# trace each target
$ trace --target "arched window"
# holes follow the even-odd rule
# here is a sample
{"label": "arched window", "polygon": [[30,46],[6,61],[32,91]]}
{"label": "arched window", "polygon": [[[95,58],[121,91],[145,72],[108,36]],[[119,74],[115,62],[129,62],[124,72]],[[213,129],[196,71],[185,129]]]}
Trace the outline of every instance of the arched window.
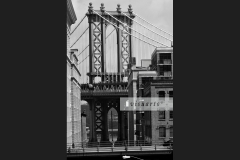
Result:
{"label": "arched window", "polygon": [[115,141],[117,140],[118,132],[118,114],[116,109],[115,108],[111,108],[108,112],[108,126],[109,140],[111,141]]}

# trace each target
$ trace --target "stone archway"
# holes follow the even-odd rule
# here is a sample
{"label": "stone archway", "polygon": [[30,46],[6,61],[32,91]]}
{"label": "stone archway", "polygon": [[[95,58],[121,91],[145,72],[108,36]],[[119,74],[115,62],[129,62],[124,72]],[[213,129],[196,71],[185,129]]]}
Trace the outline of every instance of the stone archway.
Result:
{"label": "stone archway", "polygon": [[113,142],[117,141],[118,137],[118,114],[117,110],[113,107],[109,109],[108,114],[108,130],[109,140],[111,141],[115,141]]}

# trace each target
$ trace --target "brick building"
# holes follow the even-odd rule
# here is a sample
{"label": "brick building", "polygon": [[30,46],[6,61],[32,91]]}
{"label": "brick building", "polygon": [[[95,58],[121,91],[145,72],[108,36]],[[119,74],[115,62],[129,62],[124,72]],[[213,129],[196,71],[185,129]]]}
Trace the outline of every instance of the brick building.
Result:
{"label": "brick building", "polygon": [[[173,48],[171,47],[169,48],[156,48],[152,54],[151,60],[142,60],[142,66],[137,67],[133,65],[130,70],[129,79],[129,97],[152,97],[169,98],[173,103]],[[157,141],[161,141],[163,142],[173,138],[173,110],[166,110],[164,111],[146,111],[138,112],[140,111],[133,112],[132,122],[130,128],[132,127],[135,131],[136,140]]]}
{"label": "brick building", "polygon": [[[156,71],[157,75],[156,77],[148,78],[146,76],[145,81],[139,79],[140,83],[138,84],[142,86],[142,91],[141,93],[143,97],[158,97],[166,99],[167,97],[173,103],[173,47],[167,48],[156,48],[152,54],[151,59],[151,70]],[[159,140],[163,142],[173,138],[173,109],[169,110],[161,111],[145,111],[144,114],[145,129],[144,132],[144,139],[148,141],[154,141]]]}
{"label": "brick building", "polygon": [[78,51],[77,49],[70,49],[70,39],[71,25],[74,24],[77,19],[73,8],[71,0],[67,0],[67,53],[66,57],[67,65],[67,143],[69,144],[76,143],[81,141],[81,98],[80,93],[81,95],[80,89],[80,85],[79,83],[81,74],[80,73],[77,67],[78,61],[78,59],[76,55]]}

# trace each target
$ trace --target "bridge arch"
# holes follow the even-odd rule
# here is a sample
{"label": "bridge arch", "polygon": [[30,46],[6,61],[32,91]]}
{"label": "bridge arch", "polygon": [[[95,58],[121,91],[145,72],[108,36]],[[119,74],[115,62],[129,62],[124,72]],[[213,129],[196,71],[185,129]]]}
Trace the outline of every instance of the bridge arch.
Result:
{"label": "bridge arch", "polygon": [[116,107],[111,107],[108,111],[108,128],[109,140],[112,141],[117,141],[118,137],[118,115],[119,115],[116,109],[114,108]]}

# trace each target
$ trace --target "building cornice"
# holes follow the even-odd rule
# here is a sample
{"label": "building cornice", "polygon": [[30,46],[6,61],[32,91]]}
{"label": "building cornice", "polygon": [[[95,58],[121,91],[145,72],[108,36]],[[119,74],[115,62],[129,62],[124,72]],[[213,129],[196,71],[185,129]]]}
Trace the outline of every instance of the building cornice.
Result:
{"label": "building cornice", "polygon": [[76,52],[78,52],[78,49],[71,49],[71,51],[70,51],[72,56],[78,61],[78,59],[75,53]]}
{"label": "building cornice", "polygon": [[79,82],[77,81],[75,77],[71,77],[71,81],[74,81],[81,89],[81,86]]}
{"label": "building cornice", "polygon": [[80,72],[74,63],[71,63],[72,67],[74,67],[77,72],[78,72],[79,76],[81,76]]}
{"label": "building cornice", "polygon": [[80,77],[81,75],[81,73],[80,72],[74,63],[72,63],[72,62],[68,56],[67,57],[67,62],[71,64],[71,66],[72,68],[73,66],[78,73]]}
{"label": "building cornice", "polygon": [[173,47],[156,47],[151,56],[152,58],[155,54],[160,53],[173,53]]}

